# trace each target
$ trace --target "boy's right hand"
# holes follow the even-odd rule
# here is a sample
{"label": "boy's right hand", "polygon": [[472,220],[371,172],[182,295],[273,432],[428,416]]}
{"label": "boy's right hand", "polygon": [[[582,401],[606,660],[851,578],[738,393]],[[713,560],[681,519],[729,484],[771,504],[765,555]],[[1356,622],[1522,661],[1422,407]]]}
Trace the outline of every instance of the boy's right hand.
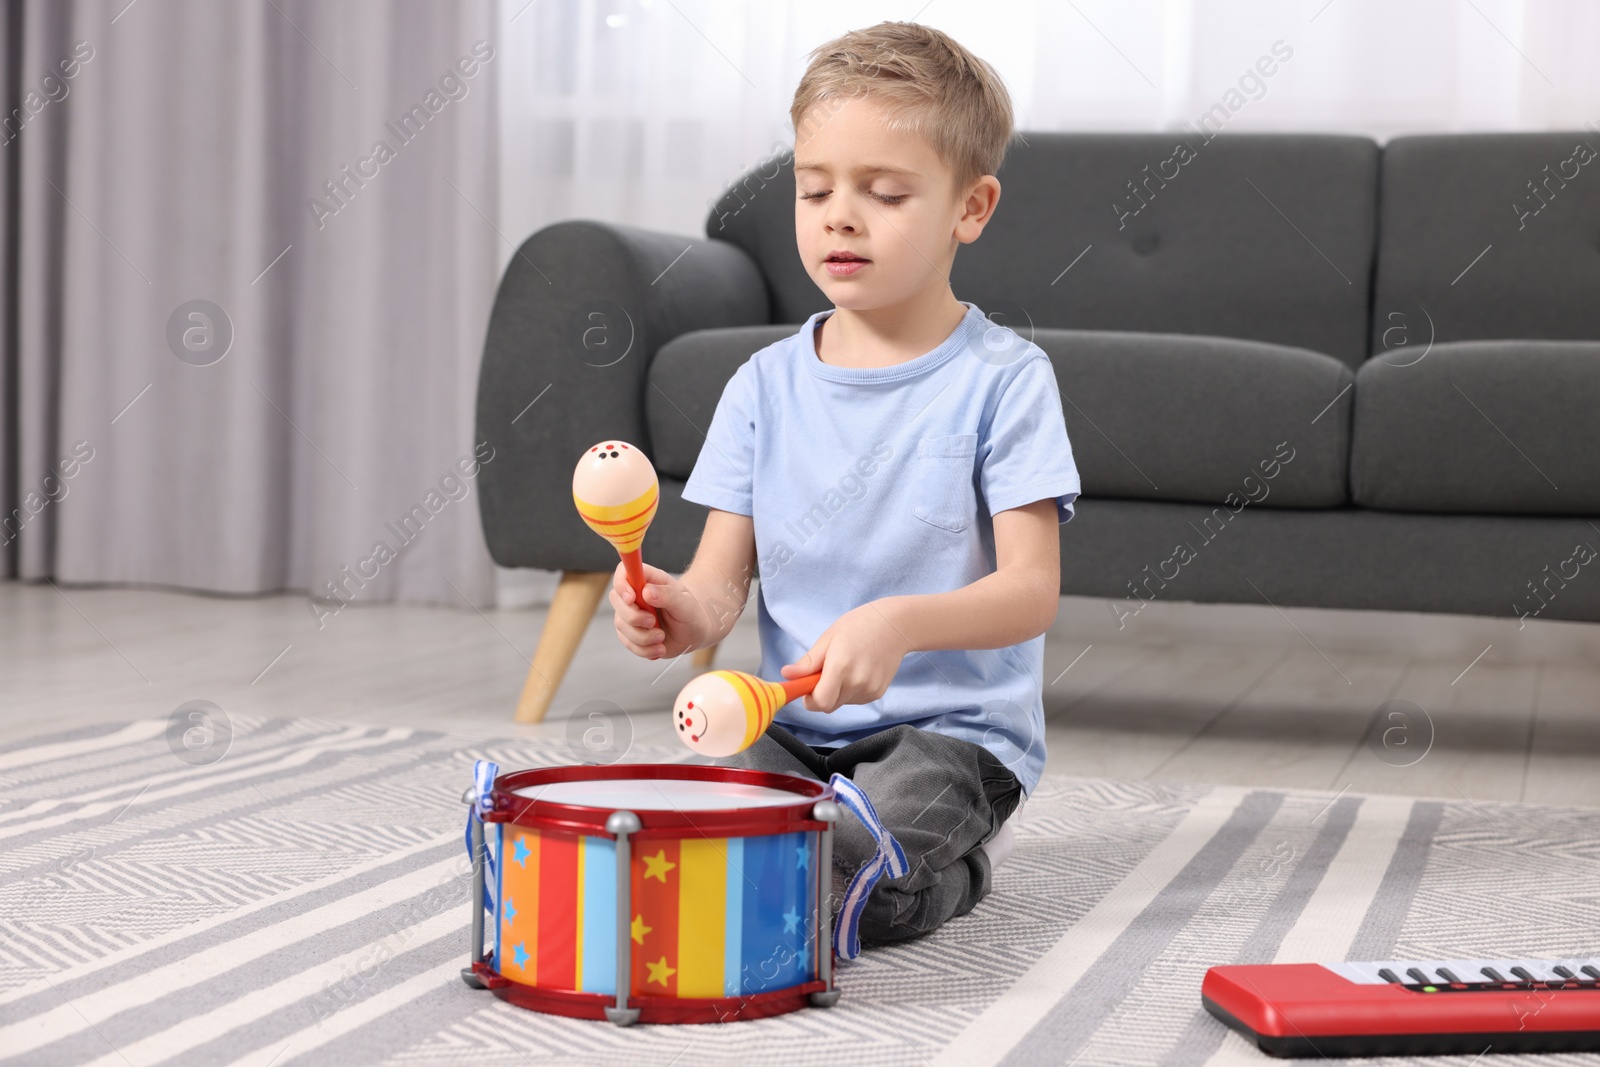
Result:
{"label": "boy's right hand", "polygon": [[691,649],[701,637],[702,611],[687,587],[667,572],[647,564],[642,564],[645,577],[645,606],[640,605],[628,580],[624,566],[619,560],[609,594],[614,613],[616,631],[624,647],[641,658],[654,659],[678,656]]}

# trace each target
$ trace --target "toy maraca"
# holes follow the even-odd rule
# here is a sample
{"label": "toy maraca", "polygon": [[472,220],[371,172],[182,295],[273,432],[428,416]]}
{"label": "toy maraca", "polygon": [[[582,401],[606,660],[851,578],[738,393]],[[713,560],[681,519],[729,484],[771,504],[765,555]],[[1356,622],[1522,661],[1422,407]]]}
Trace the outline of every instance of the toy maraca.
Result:
{"label": "toy maraca", "polygon": [[741,671],[718,670],[696,676],[680,691],[674,705],[674,722],[681,739],[695,752],[712,757],[728,756],[750,747],[770,725],[778,709],[788,702],[812,692],[821,676],[819,672],[779,683],[769,682]]}
{"label": "toy maraca", "polygon": [[618,550],[638,605],[650,613],[658,626],[659,614],[645,603],[642,595],[645,585],[640,546],[658,507],[658,480],[653,465],[641,450],[625,442],[613,439],[596,445],[580,458],[573,475],[573,496],[578,512],[588,526],[607,540]]}

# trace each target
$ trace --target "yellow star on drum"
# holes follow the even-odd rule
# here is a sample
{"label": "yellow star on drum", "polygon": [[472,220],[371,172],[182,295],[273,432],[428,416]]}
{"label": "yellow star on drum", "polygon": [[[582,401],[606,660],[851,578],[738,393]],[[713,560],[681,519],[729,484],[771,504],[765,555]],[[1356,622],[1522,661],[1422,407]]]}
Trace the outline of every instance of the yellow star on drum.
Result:
{"label": "yellow star on drum", "polygon": [[675,868],[677,864],[666,859],[665,849],[661,849],[655,856],[643,856],[646,867],[645,878],[655,877],[663,884],[666,882],[666,873]]}
{"label": "yellow star on drum", "polygon": [[657,962],[646,961],[646,965],[650,973],[648,981],[656,982],[664,986],[668,985],[667,979],[676,973],[676,969],[668,966],[665,955]]}
{"label": "yellow star on drum", "polygon": [[643,944],[643,939],[646,934],[653,932],[653,928],[645,925],[642,918],[642,914],[636,914],[632,922],[632,940],[641,945]]}

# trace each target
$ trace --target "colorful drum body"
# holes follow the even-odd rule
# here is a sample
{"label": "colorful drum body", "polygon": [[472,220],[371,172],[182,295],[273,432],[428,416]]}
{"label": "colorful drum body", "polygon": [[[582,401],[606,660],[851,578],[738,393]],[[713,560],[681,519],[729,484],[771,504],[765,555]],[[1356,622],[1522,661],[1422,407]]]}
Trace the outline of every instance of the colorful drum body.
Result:
{"label": "colorful drum body", "polygon": [[680,765],[615,765],[547,768],[505,774],[496,779],[482,830],[494,860],[488,885],[494,946],[472,967],[482,983],[513,1004],[541,1011],[622,1022],[711,1022],[762,1017],[835,1000],[826,874],[831,863],[831,828],[838,811],[828,787],[817,780],[743,769]]}

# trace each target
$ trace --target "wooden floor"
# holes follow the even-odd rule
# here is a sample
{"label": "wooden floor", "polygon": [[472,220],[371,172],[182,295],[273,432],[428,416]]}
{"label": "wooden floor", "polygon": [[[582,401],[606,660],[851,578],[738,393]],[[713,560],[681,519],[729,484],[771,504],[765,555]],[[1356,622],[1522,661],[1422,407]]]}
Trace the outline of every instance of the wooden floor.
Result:
{"label": "wooden floor", "polygon": [[[1047,769],[1075,774],[1600,806],[1600,625],[1471,618],[1228,605],[1151,604],[1121,629],[1105,601],[1068,597],[1046,642]],[[349,606],[319,627],[304,598],[286,596],[238,599],[144,590],[68,588],[0,581],[0,744],[93,722],[169,716],[184,701],[206,698],[230,713],[408,725],[473,738],[537,733],[569,736],[569,716],[604,709],[638,741],[670,743],[668,714],[675,691],[694,673],[687,657],[672,663],[638,661],[617,644],[607,607],[596,617],[544,725],[518,727],[510,719],[543,619],[543,611]],[[717,665],[755,671],[760,656],[752,609],[720,650]]]}

